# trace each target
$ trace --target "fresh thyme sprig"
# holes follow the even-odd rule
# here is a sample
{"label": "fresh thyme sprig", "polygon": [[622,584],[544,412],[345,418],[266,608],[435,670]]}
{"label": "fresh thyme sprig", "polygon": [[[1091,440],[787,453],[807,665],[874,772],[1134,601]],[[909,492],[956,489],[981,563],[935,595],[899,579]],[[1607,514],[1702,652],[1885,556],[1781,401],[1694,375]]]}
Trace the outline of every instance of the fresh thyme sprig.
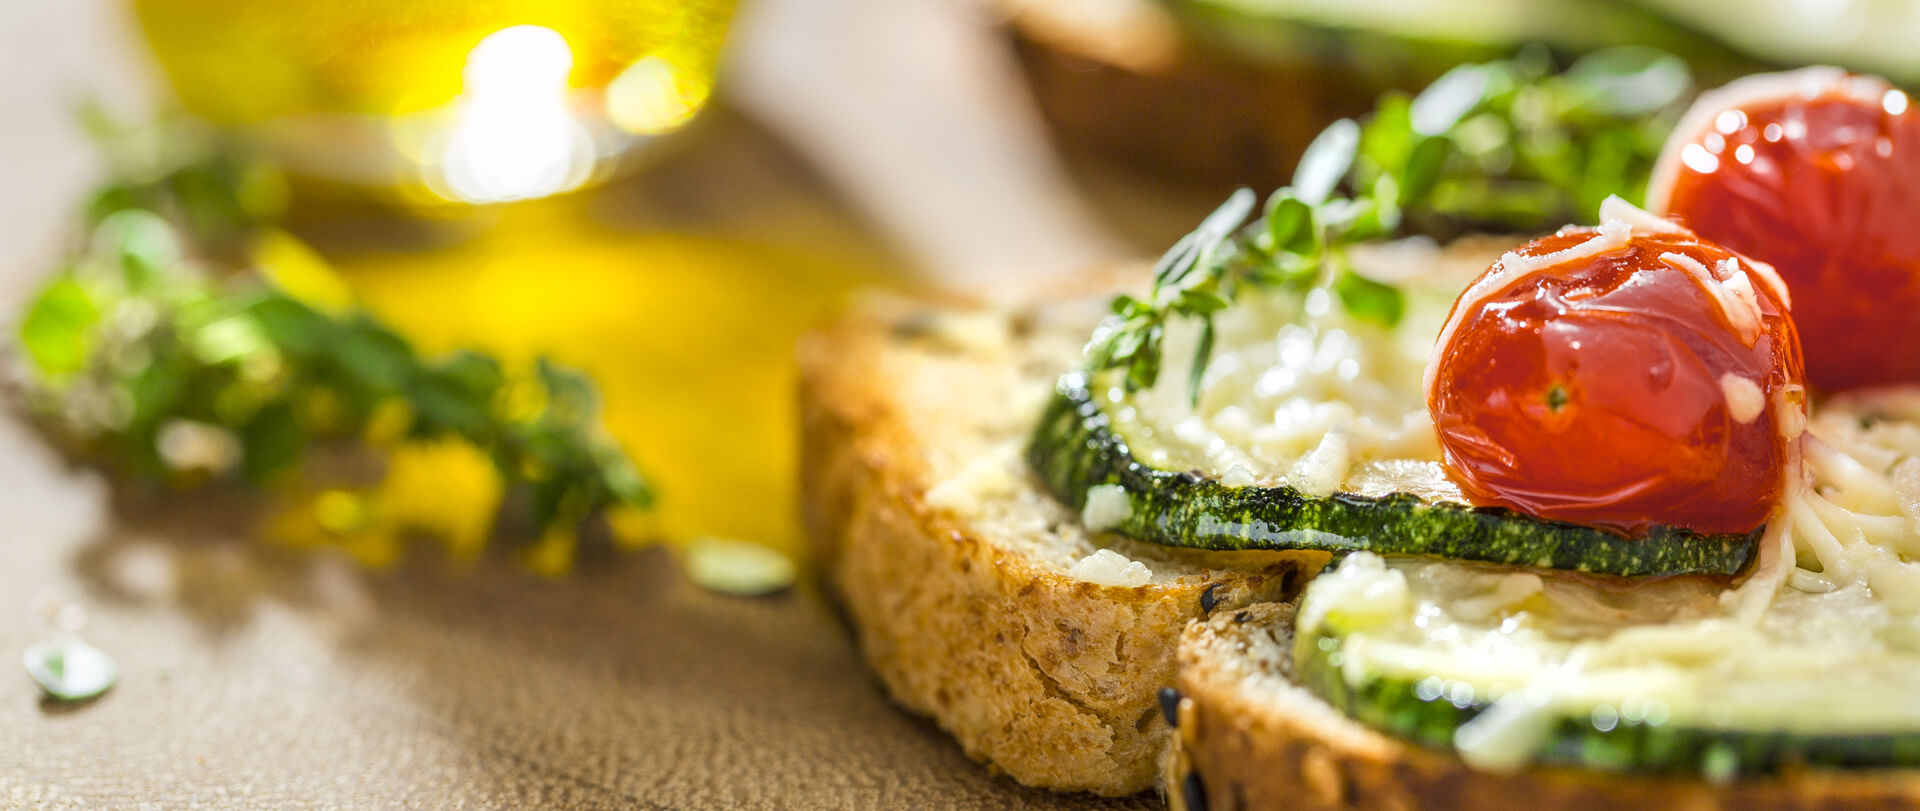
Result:
{"label": "fresh thyme sprig", "polygon": [[1215,335],[1213,318],[1248,288],[1307,289],[1324,284],[1353,317],[1391,328],[1405,312],[1400,290],[1355,272],[1346,251],[1355,244],[1406,233],[1449,235],[1472,229],[1539,230],[1590,217],[1609,193],[1636,199],[1643,196],[1647,175],[1691,85],[1686,63],[1664,52],[1638,47],[1596,51],[1556,75],[1545,52],[1531,49],[1507,60],[1457,67],[1415,96],[1387,94],[1363,124],[1341,119],[1324,130],[1303,153],[1291,184],[1275,192],[1252,223],[1255,195],[1240,189],[1160,259],[1148,298],[1121,295],[1085,350],[1092,371],[1121,370],[1128,391],[1151,387],[1158,381],[1165,330],[1173,318],[1199,318],[1202,330],[1188,383],[1190,397],[1197,401]]}
{"label": "fresh thyme sprig", "polygon": [[[322,442],[461,442],[490,462],[503,489],[525,508],[526,540],[569,538],[587,518],[613,506],[646,507],[654,500],[650,485],[599,424],[597,393],[587,377],[541,359],[523,375],[484,354],[464,351],[431,359],[353,303],[345,284],[302,243],[274,227],[285,194],[273,168],[206,134],[183,133],[168,125],[159,129],[103,132],[114,176],[90,202],[86,238],[32,300],[19,327],[27,368],[27,400],[55,432],[96,458],[143,478],[178,484],[231,473],[256,484],[282,481]],[[215,274],[236,253],[249,258]]]}

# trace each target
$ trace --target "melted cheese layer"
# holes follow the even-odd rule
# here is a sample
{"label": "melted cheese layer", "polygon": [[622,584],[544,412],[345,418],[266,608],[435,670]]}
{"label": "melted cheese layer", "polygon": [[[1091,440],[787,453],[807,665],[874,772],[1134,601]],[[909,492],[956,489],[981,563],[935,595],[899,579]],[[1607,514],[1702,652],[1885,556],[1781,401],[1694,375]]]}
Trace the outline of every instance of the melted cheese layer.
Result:
{"label": "melted cheese layer", "polygon": [[[1199,403],[1190,400],[1191,362],[1202,332],[1198,320],[1177,320],[1167,326],[1157,385],[1131,395],[1115,384],[1107,392],[1113,426],[1140,460],[1158,468],[1192,470],[1221,479],[1231,471],[1246,471],[1258,485],[1287,484],[1312,496],[1344,491],[1374,496],[1407,491],[1430,501],[1465,501],[1439,465],[1440,449],[1426,405],[1437,367],[1435,346],[1447,346],[1465,311],[1523,278],[1563,264],[1627,247],[1635,235],[1687,233],[1680,227],[1610,196],[1602,206],[1603,222],[1591,238],[1555,252],[1536,256],[1509,250],[1495,255],[1487,241],[1457,243],[1444,252],[1418,238],[1356,250],[1353,265],[1364,275],[1394,279],[1405,295],[1408,312],[1392,330],[1360,322],[1345,312],[1328,282],[1302,296],[1286,291],[1245,291],[1245,300],[1215,316],[1216,350],[1203,376]],[[1686,255],[1668,253],[1661,258],[1694,278],[1745,341],[1754,341],[1763,327],[1755,291],[1738,260],[1729,259],[1713,269]],[[1736,413],[1758,414],[1766,403],[1749,380],[1724,385]]]}
{"label": "melted cheese layer", "polygon": [[1394,330],[1353,320],[1328,287],[1298,293],[1248,291],[1249,299],[1216,316],[1217,342],[1197,406],[1189,399],[1187,381],[1201,326],[1196,322],[1170,323],[1165,337],[1163,366],[1156,387],[1128,395],[1117,385],[1109,387],[1107,410],[1117,431],[1140,461],[1165,469],[1193,470],[1242,484],[1289,484],[1314,495],[1341,491],[1381,495],[1402,490],[1433,500],[1464,500],[1439,467],[1440,452],[1419,380],[1453,297],[1512,241],[1461,242],[1443,251],[1426,240],[1409,240],[1359,249],[1351,258],[1363,274],[1394,282],[1406,292],[1407,312]]}
{"label": "melted cheese layer", "polygon": [[1633,717],[1698,727],[1807,733],[1920,732],[1920,579],[1920,387],[1834,399],[1819,406],[1809,426],[1800,473],[1770,524],[1755,573],[1730,590],[1700,577],[1605,585],[1580,577],[1444,561],[1392,560],[1357,554],[1307,589],[1300,618],[1306,632],[1327,623],[1346,635],[1342,665],[1351,681],[1370,674],[1434,682],[1450,691],[1494,699],[1495,708],[1461,729],[1455,743],[1469,762],[1494,771],[1522,767],[1547,727],[1563,717]]}

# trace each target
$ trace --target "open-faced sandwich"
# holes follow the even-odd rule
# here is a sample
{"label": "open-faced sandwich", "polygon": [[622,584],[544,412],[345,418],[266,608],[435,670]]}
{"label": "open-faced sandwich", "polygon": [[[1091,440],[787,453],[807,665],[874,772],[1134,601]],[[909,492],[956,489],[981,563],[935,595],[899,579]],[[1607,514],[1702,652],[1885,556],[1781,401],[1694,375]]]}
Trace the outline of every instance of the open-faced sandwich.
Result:
{"label": "open-faced sandwich", "polygon": [[[808,347],[811,517],[826,568],[875,667],[899,701],[936,718],[972,752],[1028,783],[1118,793],[1140,788],[1157,743],[1173,731],[1164,764],[1170,799],[1188,808],[1769,807],[1920,803],[1920,450],[1920,183],[1920,114],[1887,82],[1824,68],[1748,78],[1698,97],[1684,116],[1659,118],[1680,96],[1657,58],[1601,54],[1612,66],[1549,76],[1505,63],[1462,68],[1413,100],[1389,99],[1366,124],[1336,123],[1309,150],[1294,181],[1256,213],[1252,194],[1238,194],[1162,260],[1148,289],[1119,296],[1085,339],[1067,337],[1096,319],[1058,302],[1020,314],[912,310],[826,335]],[[1387,240],[1411,226],[1430,233],[1522,225],[1514,211],[1586,212],[1546,236]],[[1047,387],[1043,381],[1083,343],[1080,363]]]}

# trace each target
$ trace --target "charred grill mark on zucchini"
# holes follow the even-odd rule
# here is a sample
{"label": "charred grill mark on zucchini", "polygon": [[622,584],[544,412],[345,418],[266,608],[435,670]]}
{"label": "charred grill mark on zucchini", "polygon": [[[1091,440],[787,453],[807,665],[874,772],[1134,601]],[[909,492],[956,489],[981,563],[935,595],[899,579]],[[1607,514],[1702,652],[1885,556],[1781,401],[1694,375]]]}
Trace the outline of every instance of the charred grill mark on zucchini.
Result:
{"label": "charred grill mark on zucchini", "polygon": [[[1634,774],[1699,775],[1721,780],[1738,776],[1773,774],[1802,767],[1829,768],[1912,767],[1920,764],[1920,732],[1814,733],[1779,730],[1745,730],[1650,722],[1614,715],[1611,728],[1603,729],[1590,717],[1563,717],[1555,721],[1545,744],[1535,752],[1531,762]],[[1421,691],[1417,681],[1369,674],[1356,685],[1346,681],[1340,659],[1341,637],[1336,633],[1307,636],[1294,672],[1310,692],[1356,721],[1415,744],[1452,752],[1455,731],[1492,705],[1481,697],[1455,703],[1445,689]]]}
{"label": "charred grill mark on zucchini", "polygon": [[1230,487],[1196,473],[1155,469],[1137,460],[1098,403],[1084,373],[1063,376],[1028,449],[1028,461],[1056,497],[1078,509],[1084,507],[1089,487],[1116,484],[1128,492],[1132,511],[1113,531],[1136,539],[1173,546],[1221,550],[1274,549],[1421,555],[1629,576],[1699,573],[1733,575],[1749,562],[1763,528],[1744,534],[1704,534],[1662,525],[1631,538],[1594,528],[1542,519],[1505,509],[1429,502],[1407,492],[1375,497],[1345,493],[1313,498],[1292,487]]}

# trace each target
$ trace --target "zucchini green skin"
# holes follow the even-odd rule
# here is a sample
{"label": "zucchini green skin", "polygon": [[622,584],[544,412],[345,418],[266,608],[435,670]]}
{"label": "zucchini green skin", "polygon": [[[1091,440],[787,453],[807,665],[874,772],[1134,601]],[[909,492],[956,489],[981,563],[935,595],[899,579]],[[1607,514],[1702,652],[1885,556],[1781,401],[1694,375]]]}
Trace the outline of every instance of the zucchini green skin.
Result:
{"label": "zucchini green skin", "polygon": [[1745,534],[1705,534],[1668,526],[1656,526],[1634,538],[1595,528],[1547,520],[1504,509],[1429,502],[1406,492],[1376,498],[1340,492],[1326,497],[1309,496],[1292,487],[1230,487],[1196,473],[1155,469],[1135,459],[1094,396],[1085,373],[1075,372],[1062,377],[1027,450],[1028,462],[1057,498],[1079,510],[1085,505],[1089,487],[1118,484],[1128,492],[1133,511],[1114,531],[1136,539],[1171,546],[1221,550],[1314,550],[1341,553],[1364,550],[1385,554],[1430,556],[1626,576],[1697,574],[1734,575],[1749,563],[1764,527]]}
{"label": "zucchini green skin", "polygon": [[[1838,734],[1733,729],[1649,723],[1621,718],[1609,729],[1601,729],[1588,717],[1559,719],[1532,762],[1629,774],[1666,775],[1706,775],[1718,780],[1744,775],[1766,775],[1808,767],[1846,769],[1920,766],[1920,732],[1882,732]],[[1340,668],[1340,638],[1338,633],[1303,637],[1296,649],[1295,673],[1299,682],[1318,697],[1360,723],[1423,746],[1452,752],[1455,730],[1491,706],[1489,701],[1470,701],[1458,706],[1446,697],[1423,698],[1414,681],[1372,676],[1350,685]]]}

